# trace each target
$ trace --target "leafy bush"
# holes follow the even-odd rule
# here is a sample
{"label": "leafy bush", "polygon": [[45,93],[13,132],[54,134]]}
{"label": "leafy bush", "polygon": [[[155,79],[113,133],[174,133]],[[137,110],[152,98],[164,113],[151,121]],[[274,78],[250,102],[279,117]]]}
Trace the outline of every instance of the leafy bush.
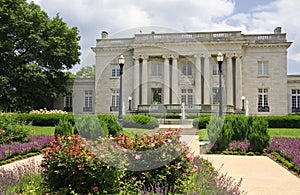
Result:
{"label": "leafy bush", "polygon": [[124,194],[137,194],[140,190],[147,189],[152,189],[153,185],[158,184],[172,188],[175,193],[181,193],[185,188],[185,182],[190,180],[190,176],[194,173],[193,156],[189,151],[188,147],[179,141],[179,130],[170,131],[163,132],[157,132],[153,134],[141,135],[136,134],[134,137],[129,137],[125,135],[119,135],[116,137],[112,137],[108,139],[101,140],[101,147],[96,148],[95,152],[99,156],[103,155],[103,160],[114,166],[117,166],[125,170],[124,176],[122,178],[123,188],[126,193]]}
{"label": "leafy bush", "polygon": [[85,115],[76,115],[74,116],[76,128],[78,132],[81,136],[90,140],[95,140],[99,138],[99,136],[106,136],[109,134],[107,124],[104,122],[102,123],[103,127],[101,126],[99,121],[97,115],[83,114]]}
{"label": "leafy bush", "polygon": [[0,120],[0,144],[16,142],[26,142],[29,134],[30,128],[25,125],[21,122],[17,122],[12,116],[7,115],[6,117],[1,117]]}
{"label": "leafy bush", "polygon": [[81,194],[86,194],[90,193],[95,194],[99,193],[102,194],[116,194],[119,190],[118,188],[120,173],[117,169],[101,161],[88,149],[86,141],[80,136],[75,134],[76,135],[69,135],[57,136],[55,141],[50,142],[49,146],[43,150],[44,159],[42,162],[42,166],[44,169],[43,176],[50,189],[55,192],[62,191],[69,195],[71,191]]}
{"label": "leafy bush", "polygon": [[251,151],[256,152],[263,152],[263,150],[269,146],[270,141],[270,137],[267,131],[268,127],[268,125],[267,121],[260,118],[255,118],[252,122],[252,123],[248,136],[248,140],[250,141],[250,145]]}
{"label": "leafy bush", "polygon": [[268,121],[268,127],[271,128],[299,128],[300,126],[300,116],[298,115],[289,115],[285,116],[264,116],[260,117],[262,118],[267,121]]}
{"label": "leafy bush", "polygon": [[231,141],[232,139],[232,128],[231,123],[227,122],[226,121],[225,123],[223,118],[219,118],[217,115],[213,115],[210,122],[207,126],[207,132],[210,143],[214,145],[212,149],[215,150],[220,150],[220,151],[224,150]]}
{"label": "leafy bush", "polygon": [[108,114],[101,114],[97,115],[100,125],[101,126],[103,131],[106,132],[108,132],[109,135],[116,136],[121,130],[120,126],[117,119],[114,115]]}
{"label": "leafy bush", "polygon": [[153,129],[159,126],[159,123],[157,119],[149,115],[135,114],[132,114],[128,115],[123,115],[123,127],[132,128],[138,128],[149,129]]}
{"label": "leafy bush", "polygon": [[202,115],[198,118],[195,118],[193,121],[193,127],[199,129],[205,129],[209,123],[211,119],[211,116],[209,115]]}
{"label": "leafy bush", "polygon": [[64,135],[70,134],[74,134],[75,132],[75,127],[68,121],[69,120],[65,118],[61,118],[60,120],[59,118],[59,122],[55,127],[55,134]]}
{"label": "leafy bush", "polygon": [[31,124],[34,126],[54,126],[58,124],[60,119],[65,118],[72,123],[74,119],[73,114],[30,114],[24,113],[22,114],[13,114],[13,117],[18,121],[23,121],[28,124],[30,123]]}

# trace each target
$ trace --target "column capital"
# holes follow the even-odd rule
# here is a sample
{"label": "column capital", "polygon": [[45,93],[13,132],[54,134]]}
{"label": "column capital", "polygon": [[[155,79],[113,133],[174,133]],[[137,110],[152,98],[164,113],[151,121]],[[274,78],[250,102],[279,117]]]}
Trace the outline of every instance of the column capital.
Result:
{"label": "column capital", "polygon": [[143,60],[148,60],[149,58],[149,56],[143,55],[142,55],[139,57]]}
{"label": "column capital", "polygon": [[233,55],[232,53],[233,57],[238,58],[240,58],[241,60],[242,56],[240,53],[233,53]]}
{"label": "column capital", "polygon": [[170,55],[162,55],[162,58],[165,59],[169,59],[170,57]]}
{"label": "column capital", "polygon": [[175,54],[171,54],[170,57],[170,58],[175,59],[179,58],[179,55]]}
{"label": "column capital", "polygon": [[142,58],[139,56],[133,56],[133,59],[136,60],[140,60]]}

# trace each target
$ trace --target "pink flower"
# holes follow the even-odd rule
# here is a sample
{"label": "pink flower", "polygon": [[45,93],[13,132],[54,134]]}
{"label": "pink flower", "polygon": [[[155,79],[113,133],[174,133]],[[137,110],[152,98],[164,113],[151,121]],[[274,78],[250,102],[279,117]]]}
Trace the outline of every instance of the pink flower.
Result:
{"label": "pink flower", "polygon": [[150,146],[154,147],[155,147],[155,146],[157,142],[156,141],[150,144],[152,145]]}
{"label": "pink flower", "polygon": [[194,159],[193,155],[190,153],[189,153],[185,156],[191,161],[195,160]]}
{"label": "pink flower", "polygon": [[192,170],[193,172],[197,172],[198,170],[198,166],[196,165],[195,164]]}
{"label": "pink flower", "polygon": [[141,158],[142,154],[136,154],[135,156],[135,160],[136,158],[137,160]]}
{"label": "pink flower", "polygon": [[184,177],[186,177],[186,174],[184,173],[181,175]]}
{"label": "pink flower", "polygon": [[189,172],[189,169],[185,169],[185,172]]}

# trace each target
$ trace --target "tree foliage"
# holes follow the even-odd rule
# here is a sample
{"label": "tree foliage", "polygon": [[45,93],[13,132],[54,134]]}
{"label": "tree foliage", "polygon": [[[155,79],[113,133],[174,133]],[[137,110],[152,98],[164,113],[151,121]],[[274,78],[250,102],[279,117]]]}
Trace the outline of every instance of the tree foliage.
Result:
{"label": "tree foliage", "polygon": [[95,78],[95,64],[92,66],[87,66],[83,67],[77,72],[76,73],[76,78]]}
{"label": "tree foliage", "polygon": [[78,29],[74,27],[69,28],[62,18],[57,14],[54,18],[50,19],[46,13],[37,5],[32,2],[29,3],[24,0],[0,0],[0,85],[1,89],[0,94],[0,109],[5,110],[9,110],[24,111],[46,107],[51,108],[53,102],[60,93],[66,93],[67,91],[65,86],[70,74],[68,70],[72,68],[79,61],[80,51]]}

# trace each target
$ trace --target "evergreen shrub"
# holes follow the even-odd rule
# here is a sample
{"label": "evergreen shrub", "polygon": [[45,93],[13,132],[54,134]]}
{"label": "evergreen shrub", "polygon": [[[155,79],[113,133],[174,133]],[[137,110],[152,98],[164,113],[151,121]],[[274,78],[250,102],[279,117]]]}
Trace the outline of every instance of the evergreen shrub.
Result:
{"label": "evergreen shrub", "polygon": [[159,122],[156,118],[149,116],[151,115],[133,114],[129,114],[127,115],[123,115],[123,127],[130,128],[138,128],[149,129],[153,129],[159,126]]}

